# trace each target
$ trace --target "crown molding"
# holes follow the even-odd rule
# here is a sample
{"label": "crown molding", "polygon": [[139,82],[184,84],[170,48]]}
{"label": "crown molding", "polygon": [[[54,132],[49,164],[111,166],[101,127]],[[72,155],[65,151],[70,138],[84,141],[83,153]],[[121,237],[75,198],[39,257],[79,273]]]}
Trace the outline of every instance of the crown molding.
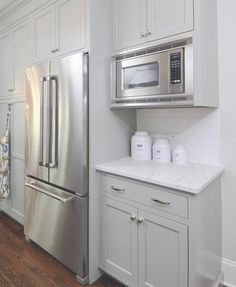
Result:
{"label": "crown molding", "polygon": [[8,16],[13,13],[20,8],[30,2],[32,1],[30,0],[12,0],[1,10],[0,11],[0,20],[2,20]]}

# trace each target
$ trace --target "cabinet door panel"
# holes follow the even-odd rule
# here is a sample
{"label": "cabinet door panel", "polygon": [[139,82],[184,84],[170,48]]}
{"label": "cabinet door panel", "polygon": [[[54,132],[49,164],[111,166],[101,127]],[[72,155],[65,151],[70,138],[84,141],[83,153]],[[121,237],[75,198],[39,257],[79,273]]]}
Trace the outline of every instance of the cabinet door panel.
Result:
{"label": "cabinet door panel", "polygon": [[[113,50],[116,50],[133,46],[135,45],[144,43],[146,40],[145,31],[146,33],[146,0],[112,0],[113,26]],[[144,33],[144,36],[141,34]]]}
{"label": "cabinet door panel", "polygon": [[25,69],[29,66],[30,62],[30,58],[29,56],[30,52],[29,47],[29,29],[27,24],[23,24],[16,28],[13,32],[13,37],[14,45],[13,43],[14,63],[14,89],[15,93],[23,93],[25,89]]}
{"label": "cabinet door panel", "polygon": [[139,218],[143,218],[144,222],[140,224],[138,229],[139,239],[139,278],[140,286],[151,287],[187,287],[188,265],[188,260],[187,256],[188,252],[187,235],[187,227],[183,225],[143,211],[139,211]]}
{"label": "cabinet door panel", "polygon": [[51,50],[55,48],[55,18],[55,7],[52,5],[33,15],[32,20],[32,27],[33,29],[32,34],[33,44],[32,42],[33,50],[33,59],[35,62],[44,60],[48,58],[52,57],[52,55]]}
{"label": "cabinet door panel", "polygon": [[57,45],[59,49],[59,52],[65,52],[80,49],[84,47],[85,45],[85,0],[60,0],[57,4]]}
{"label": "cabinet door panel", "polygon": [[193,0],[174,0],[176,1],[168,0],[147,0],[148,17],[147,18],[147,30],[151,31],[151,33],[148,37],[149,41],[166,37],[189,31],[193,29]]}
{"label": "cabinet door panel", "polygon": [[117,278],[123,282],[132,286],[136,285],[137,279],[137,226],[136,222],[131,220],[131,216],[133,215],[137,216],[137,209],[128,205],[112,200],[103,197],[102,208],[102,249],[101,260],[102,265],[106,267],[110,271],[113,276],[117,276]]}
{"label": "cabinet door panel", "polygon": [[9,95],[9,90],[13,89],[13,82],[12,80],[13,76],[13,72],[12,51],[12,39],[11,34],[7,34],[0,37],[0,97],[5,97]]}

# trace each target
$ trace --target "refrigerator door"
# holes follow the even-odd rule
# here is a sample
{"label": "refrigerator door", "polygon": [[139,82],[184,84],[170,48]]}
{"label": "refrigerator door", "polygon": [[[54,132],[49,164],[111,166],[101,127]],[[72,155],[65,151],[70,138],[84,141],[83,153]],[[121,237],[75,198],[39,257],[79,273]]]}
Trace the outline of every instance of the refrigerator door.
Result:
{"label": "refrigerator door", "polygon": [[54,61],[50,63],[50,80],[48,83],[51,96],[50,108],[51,112],[51,136],[50,161],[49,182],[57,186],[76,193],[81,196],[87,195],[88,167],[88,94],[87,89],[88,85],[87,72],[87,63],[88,59],[86,54],[82,53],[77,53]]}
{"label": "refrigerator door", "polygon": [[88,274],[88,248],[87,244],[88,240],[88,197],[82,198],[38,181],[26,177],[25,184],[25,216],[25,220],[24,229],[25,235],[44,249],[77,274],[77,277],[80,282],[86,282]]}
{"label": "refrigerator door", "polygon": [[26,175],[31,176],[48,182],[49,176],[49,171],[48,167],[49,157],[48,149],[49,145],[49,139],[48,135],[49,131],[49,123],[48,119],[49,111],[49,93],[47,81],[47,76],[49,73],[49,63],[43,64],[26,69],[26,105],[25,114],[26,122],[26,131],[25,160],[25,171]]}

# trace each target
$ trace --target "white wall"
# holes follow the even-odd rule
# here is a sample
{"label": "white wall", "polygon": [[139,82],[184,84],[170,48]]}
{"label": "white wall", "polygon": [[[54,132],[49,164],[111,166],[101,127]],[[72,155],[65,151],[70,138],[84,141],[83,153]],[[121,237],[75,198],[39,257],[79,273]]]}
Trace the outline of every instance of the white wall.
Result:
{"label": "white wall", "polygon": [[219,62],[220,84],[220,101],[221,123],[221,160],[225,167],[225,173],[223,177],[222,189],[223,225],[223,269],[225,272],[225,282],[232,284],[228,286],[236,286],[236,84],[236,70],[235,72],[236,62],[235,54],[236,48],[236,35],[235,31],[236,23],[236,0],[218,0],[219,30]]}

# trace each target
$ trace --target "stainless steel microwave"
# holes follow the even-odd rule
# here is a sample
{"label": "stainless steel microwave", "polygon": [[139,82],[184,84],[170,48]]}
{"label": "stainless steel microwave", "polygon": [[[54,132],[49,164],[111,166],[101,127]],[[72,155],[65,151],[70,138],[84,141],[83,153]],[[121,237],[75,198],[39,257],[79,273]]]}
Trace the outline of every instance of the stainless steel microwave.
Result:
{"label": "stainless steel microwave", "polygon": [[115,107],[132,107],[160,105],[193,105],[193,54],[192,39],[186,39],[184,40],[170,43],[135,52],[117,56],[114,61],[113,72],[113,89],[115,86],[115,92],[112,98],[112,106]]}

